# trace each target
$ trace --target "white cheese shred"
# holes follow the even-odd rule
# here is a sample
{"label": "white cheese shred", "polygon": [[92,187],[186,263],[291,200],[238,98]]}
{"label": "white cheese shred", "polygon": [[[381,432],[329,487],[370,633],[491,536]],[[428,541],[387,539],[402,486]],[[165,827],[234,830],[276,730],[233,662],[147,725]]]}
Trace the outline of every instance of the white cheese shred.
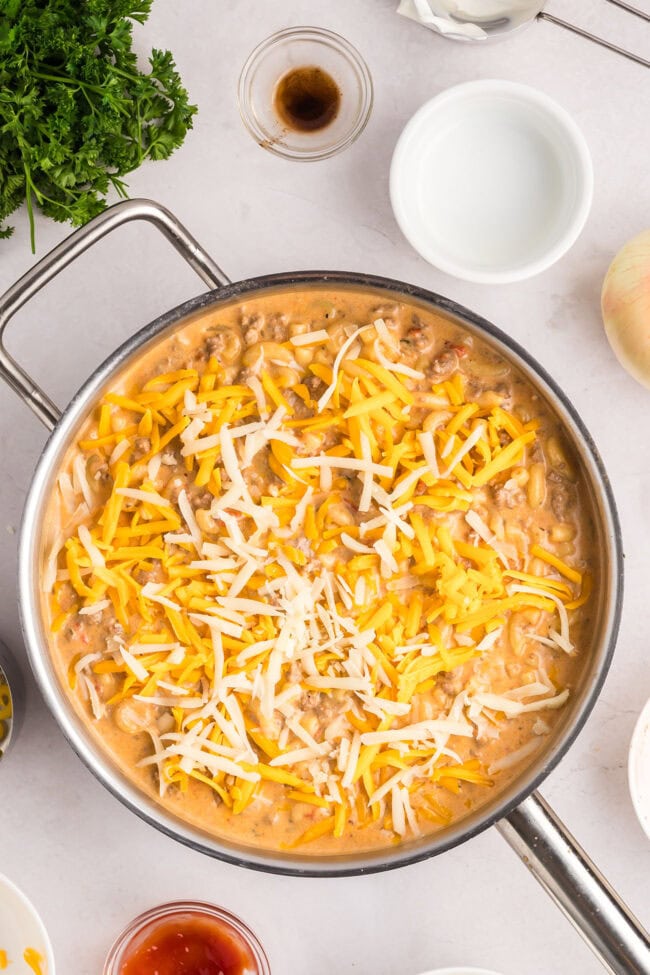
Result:
{"label": "white cheese shred", "polygon": [[291,344],[296,347],[302,347],[319,344],[328,341],[330,337],[328,332],[324,329],[314,330],[314,331],[296,335],[290,337]]}
{"label": "white cheese shred", "polygon": [[89,530],[85,525],[80,525],[78,529],[78,536],[91,561],[91,565],[98,567],[105,567],[105,558],[94,543]]}
{"label": "white cheese shred", "polygon": [[[374,326],[369,325],[355,329],[342,345],[337,354],[334,361],[332,371],[332,381],[325,391],[319,399],[317,405],[317,410],[319,413],[323,411],[329,402],[336,388],[340,366],[346,354],[351,348],[359,336]],[[354,358],[351,354],[348,358]]]}

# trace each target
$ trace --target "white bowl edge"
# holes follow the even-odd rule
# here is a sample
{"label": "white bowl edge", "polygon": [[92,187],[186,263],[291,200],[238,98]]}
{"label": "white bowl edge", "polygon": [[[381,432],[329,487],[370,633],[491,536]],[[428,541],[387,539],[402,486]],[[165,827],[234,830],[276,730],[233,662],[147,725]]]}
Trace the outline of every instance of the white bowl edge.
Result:
{"label": "white bowl edge", "polygon": [[440,969],[431,970],[424,972],[418,974],[420,975],[501,975],[501,973],[481,968],[458,966],[453,966]]}
{"label": "white bowl edge", "polygon": [[[19,887],[4,874],[0,874],[0,910],[4,899],[7,904],[10,898],[13,903],[18,903],[25,911],[33,928],[33,937],[30,944],[26,944],[20,948],[20,960],[22,960],[22,952],[28,947],[42,948],[48,966],[42,975],[55,975],[55,965],[53,948],[45,926],[35,907]],[[12,964],[11,968],[19,960],[17,957],[11,958],[12,948],[9,952]],[[0,944],[1,948],[6,950],[9,946],[5,944]],[[38,938],[38,944],[34,943]]]}
{"label": "white bowl edge", "polygon": [[[459,84],[444,90],[423,104],[407,122],[397,141],[390,166],[390,198],[396,221],[407,240],[422,257],[440,270],[453,276],[476,283],[497,284],[510,283],[526,279],[544,271],[562,257],[576,241],[584,226],[590,211],[593,195],[593,168],[590,151],[581,130],[568,111],[545,93],[524,84],[494,79],[484,79]],[[400,194],[403,190],[400,180],[400,171],[408,148],[407,143],[427,116],[454,102],[461,104],[479,94],[508,95],[516,97],[521,103],[535,105],[559,126],[575,159],[580,180],[580,191],[572,218],[554,244],[540,257],[517,267],[480,270],[470,264],[466,265],[447,256],[442,248],[436,252],[431,242],[418,241],[401,204]]]}
{"label": "white bowl edge", "polygon": [[[628,761],[628,784],[633,806],[641,827],[650,840],[650,700],[648,700],[638,718],[631,738]],[[639,780],[642,773],[641,764],[644,754],[648,771],[648,777],[645,787],[645,793]]]}

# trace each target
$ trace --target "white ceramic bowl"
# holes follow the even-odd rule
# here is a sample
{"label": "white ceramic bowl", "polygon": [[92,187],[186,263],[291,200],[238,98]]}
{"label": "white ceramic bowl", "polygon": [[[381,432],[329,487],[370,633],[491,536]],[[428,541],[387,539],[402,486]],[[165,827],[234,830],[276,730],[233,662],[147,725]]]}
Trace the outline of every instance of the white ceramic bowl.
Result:
{"label": "white ceramic bowl", "polygon": [[501,974],[490,970],[488,970],[471,967],[448,967],[448,968],[432,970],[420,974],[423,975],[499,975]]}
{"label": "white ceramic bowl", "polygon": [[632,802],[640,823],[646,834],[650,839],[650,699],[646,704],[638,719],[631,741],[628,764],[628,779]]}
{"label": "white ceramic bowl", "polygon": [[0,949],[5,950],[9,964],[8,972],[21,972],[28,969],[23,960],[23,954],[26,948],[33,948],[42,958],[42,975],[55,975],[54,957],[51,943],[44,926],[36,910],[24,894],[6,877],[0,874]]}
{"label": "white ceramic bowl", "polygon": [[490,80],[470,82],[448,89],[422,106],[406,125],[395,148],[390,171],[390,196],[397,223],[413,247],[431,264],[456,277],[482,283],[503,283],[521,280],[541,272],[558,260],[574,243],[587,220],[593,193],[593,173],[589,149],[578,127],[566,111],[546,95],[530,87],[506,81]]}

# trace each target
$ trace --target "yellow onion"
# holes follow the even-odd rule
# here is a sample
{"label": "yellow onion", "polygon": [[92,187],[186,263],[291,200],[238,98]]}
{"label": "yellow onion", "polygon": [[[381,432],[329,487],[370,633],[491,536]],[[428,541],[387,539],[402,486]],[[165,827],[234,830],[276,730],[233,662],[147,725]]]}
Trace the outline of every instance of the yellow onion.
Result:
{"label": "yellow onion", "polygon": [[607,272],[603,285],[601,300],[602,314],[606,333],[612,348],[620,363],[639,382],[650,389],[650,229],[629,241],[614,258]]}

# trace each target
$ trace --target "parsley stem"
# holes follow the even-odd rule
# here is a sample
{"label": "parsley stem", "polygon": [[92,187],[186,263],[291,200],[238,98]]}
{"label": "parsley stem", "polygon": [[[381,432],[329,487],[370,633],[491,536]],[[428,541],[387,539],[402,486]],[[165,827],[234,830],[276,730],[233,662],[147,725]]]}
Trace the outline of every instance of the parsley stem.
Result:
{"label": "parsley stem", "polygon": [[75,78],[71,78],[61,74],[48,74],[38,71],[34,71],[32,76],[41,80],[59,82],[76,86],[87,89],[103,96],[106,96],[106,91],[98,86],[92,85]]}
{"label": "parsley stem", "polygon": [[35,224],[32,200],[32,196],[33,184],[31,178],[29,167],[23,158],[23,162],[26,184],[26,205],[28,214],[30,229],[30,241],[32,254],[35,254]]}
{"label": "parsley stem", "polygon": [[93,85],[76,78],[70,78],[62,74],[47,74],[42,72],[34,71],[33,76],[41,80],[61,83],[75,86],[85,93],[89,91],[99,95],[108,101],[120,112],[126,115],[130,112],[125,105],[121,103],[125,99],[119,100],[116,98],[106,89],[99,86]]}

